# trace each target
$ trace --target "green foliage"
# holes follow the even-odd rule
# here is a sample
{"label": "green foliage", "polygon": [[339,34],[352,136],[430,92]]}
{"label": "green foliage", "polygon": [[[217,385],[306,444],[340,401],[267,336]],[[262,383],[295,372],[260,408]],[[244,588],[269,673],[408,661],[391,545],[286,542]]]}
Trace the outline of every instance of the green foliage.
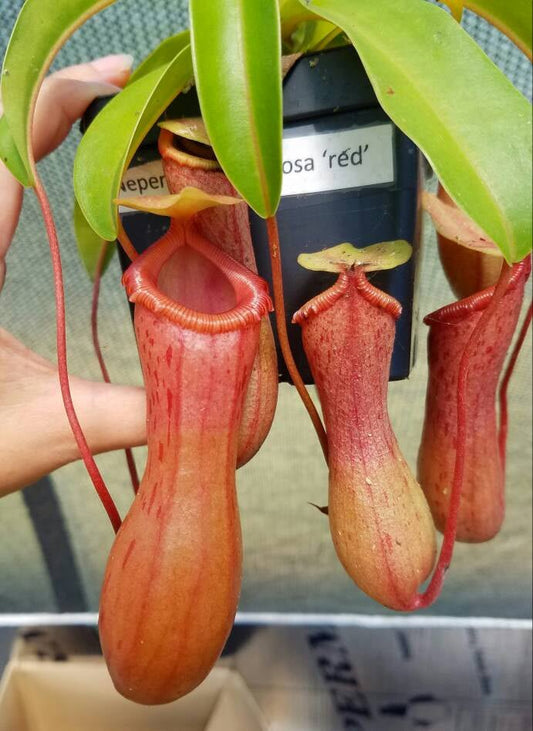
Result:
{"label": "green foliage", "polygon": [[192,61],[189,47],[185,46],[168,64],[156,67],[130,84],[108,103],[91,124],[85,134],[78,148],[74,168],[74,187],[77,200],[89,224],[101,238],[112,242],[118,235],[118,214],[114,199],[118,197],[122,177],[134,153],[147,133],[170,103],[192,78]]}
{"label": "green foliage", "polygon": [[355,267],[360,267],[367,272],[387,270],[395,268],[409,261],[412,255],[412,247],[406,240],[396,240],[385,242],[380,242],[360,249],[349,243],[343,243],[312,253],[303,253],[298,256],[297,261],[302,267],[312,271],[336,272],[345,272]]}
{"label": "green foliage", "polygon": [[19,153],[16,147],[6,119],[3,115],[0,119],[0,159],[10,171],[23,185],[28,186],[32,183],[29,176]]}
{"label": "green foliage", "polygon": [[20,12],[12,33],[3,64],[1,91],[5,115],[13,141],[26,174],[18,179],[25,184],[33,184],[31,140],[31,126],[34,106],[37,94],[45,74],[58,50],[78,27],[95,13],[111,4],[115,0],[26,0]]}
{"label": "green foliage", "polygon": [[[226,174],[254,210],[266,217],[276,212],[281,188],[281,143],[280,20],[284,48],[296,51],[316,50],[340,43],[338,28],[349,36],[362,58],[382,106],[401,129],[421,147],[454,200],[494,240],[508,261],[521,260],[531,249],[531,107],[447,13],[423,0],[278,0],[249,1],[235,0],[191,0],[193,55],[202,112],[213,147]],[[147,131],[193,74],[187,32],[165,39],[136,70],[127,87],[92,124],[80,146],[75,169],[75,185],[83,215],[101,239],[113,240],[117,233],[117,214],[113,199],[117,196],[122,174]],[[0,122],[0,158],[24,185],[32,185],[31,121],[38,88],[58,49],[83,22],[115,0],[26,0],[17,19],[4,61],[1,90],[5,110]],[[445,0],[458,18],[464,6],[490,20],[531,57],[531,12],[528,0]]]}
{"label": "green foliage", "polygon": [[162,41],[140,64],[130,77],[128,83],[130,84],[152,71],[171,62],[180,51],[190,44],[190,35],[189,31],[185,31],[169,37]]}
{"label": "green foliage", "polygon": [[393,120],[425,153],[439,178],[457,204],[493,239],[509,262],[520,261],[531,251],[532,232],[531,227],[532,170],[531,165],[531,106],[447,12],[422,0],[311,0],[305,6],[343,28],[352,41],[363,62],[381,104]]}
{"label": "green foliage", "polygon": [[276,210],[280,199],[282,177],[281,160],[282,115],[280,26],[277,0],[257,0],[253,2],[238,0],[190,0],[192,46],[196,84],[203,118],[218,160],[228,178],[251,207],[262,217],[272,216]]}
{"label": "green foliage", "polygon": [[116,246],[112,243],[106,242],[94,232],[86,220],[78,204],[74,200],[73,219],[75,235],[78,249],[80,257],[92,281],[95,279],[97,265],[103,243],[107,243],[107,249],[102,268],[102,276],[107,268],[116,250]]}

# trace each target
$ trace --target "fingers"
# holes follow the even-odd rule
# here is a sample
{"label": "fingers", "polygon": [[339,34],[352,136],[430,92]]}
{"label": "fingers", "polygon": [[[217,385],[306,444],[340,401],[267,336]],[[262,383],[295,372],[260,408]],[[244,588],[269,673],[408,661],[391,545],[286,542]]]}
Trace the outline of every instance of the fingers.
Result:
{"label": "fingers", "polygon": [[[65,138],[74,122],[79,119],[89,104],[98,96],[108,95],[118,91],[129,79],[134,58],[128,54],[114,54],[82,64],[67,67],[49,75],[42,84],[37,100],[33,124],[33,139],[35,159],[38,160],[58,146]],[[0,117],[3,111],[0,99]]]}
{"label": "fingers", "polygon": [[133,62],[133,57],[128,54],[112,54],[107,56],[98,58],[82,64],[67,67],[58,71],[49,77],[68,78],[75,79],[81,81],[102,81],[120,87],[124,86],[130,75]]}
{"label": "fingers", "polygon": [[[57,370],[53,364],[31,351],[0,327],[0,443],[2,447],[0,462],[0,496],[31,483],[46,474],[69,462],[79,459],[79,452],[70,428],[62,400]],[[70,381],[73,400],[81,424],[92,452],[96,453],[143,444],[146,438],[145,391],[139,388],[94,382],[71,376]]]}
{"label": "fingers", "polygon": [[[9,403],[3,404],[0,432],[2,436],[2,459],[0,463],[0,497],[30,484],[61,466],[79,459],[80,455],[69,425],[62,402],[56,373],[42,371],[38,381],[34,378],[24,380],[18,384],[17,394],[13,394]],[[94,454],[144,444],[146,439],[145,392],[139,388],[91,382],[71,377],[71,389],[76,410],[90,448]]]}
{"label": "fingers", "polygon": [[83,113],[87,107],[96,97],[115,93],[124,85],[129,77],[133,60],[131,56],[124,54],[119,54],[97,59],[88,63],[63,69],[51,75],[44,81],[36,106],[33,130],[33,139],[35,159],[39,160],[54,149],[64,140],[73,124]]}
{"label": "fingers", "polygon": [[[95,454],[133,446],[138,446],[146,442],[146,397],[144,389],[133,387],[89,381],[73,377],[71,381],[72,396],[77,413],[91,451]],[[68,426],[67,438],[72,446],[68,461],[72,461],[81,457]]]}
{"label": "fingers", "polygon": [[[87,107],[97,96],[112,94],[124,85],[129,77],[133,60],[131,56],[126,54],[116,54],[94,60],[84,64],[68,67],[52,74],[43,82],[36,105],[33,129],[34,158],[38,160],[56,148],[66,137],[72,125],[83,113]],[[5,256],[14,234],[21,213],[23,189],[0,160],[0,291],[5,277]],[[0,115],[2,110],[0,101]]]}
{"label": "fingers", "polygon": [[[34,359],[24,350],[10,342],[0,343],[0,366],[6,365],[9,358],[13,366],[0,369],[0,398],[1,426],[3,453],[0,462],[0,494],[22,486],[68,462],[80,457],[64,411],[55,369]],[[35,111],[33,141],[37,160],[59,145],[67,135],[72,125],[96,96],[112,93],[125,83],[129,77],[132,61],[130,56],[121,54],[107,57],[56,72],[46,79],[41,89]],[[142,389],[95,383],[72,378],[72,391],[82,427],[86,433],[90,448],[95,453],[143,443],[145,439],[145,397]],[[0,161],[0,289],[5,275],[4,258],[18,222],[22,200],[22,188]],[[16,384],[2,383],[2,375],[9,379],[18,379]]]}
{"label": "fingers", "polygon": [[5,263],[5,257],[10,243],[14,235],[20,214],[22,203],[23,190],[21,185],[16,181],[1,161],[0,164],[0,274],[0,290],[2,289],[5,277],[6,268]]}

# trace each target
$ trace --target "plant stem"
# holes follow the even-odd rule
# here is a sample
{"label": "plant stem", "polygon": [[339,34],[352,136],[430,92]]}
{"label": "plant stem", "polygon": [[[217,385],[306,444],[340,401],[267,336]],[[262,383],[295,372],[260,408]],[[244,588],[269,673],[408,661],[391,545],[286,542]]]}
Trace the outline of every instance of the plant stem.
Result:
{"label": "plant stem", "polygon": [[278,229],[275,216],[266,219],[272,272],[273,290],[273,296],[278,337],[282,354],[290,376],[311,419],[321,445],[326,462],[328,461],[328,453],[327,436],[319,414],[306,388],[293,357],[289,342],[286,324],[286,317],[284,301],[282,271]]}
{"label": "plant stem", "polygon": [[139,255],[130,239],[125,230],[122,223],[120,216],[119,215],[118,230],[118,234],[117,238],[123,250],[132,262],[136,259]]}
{"label": "plant stem", "polygon": [[457,422],[456,451],[454,473],[449,506],[449,512],[446,522],[443,541],[435,570],[427,588],[423,593],[415,595],[410,609],[428,608],[438,597],[441,592],[446,572],[450,565],[453,553],[458,522],[460,503],[464,474],[467,433],[467,386],[471,360],[484,329],[493,316],[506,293],[512,273],[512,268],[504,263],[492,297],[473,330],[465,346],[459,366],[457,385]]}
{"label": "plant stem", "polygon": [[65,303],[62,267],[58,238],[48,198],[35,169],[35,192],[40,205],[48,237],[53,268],[56,309],[56,330],[58,373],[61,392],[66,414],[82,458],[98,495],[116,533],[121,525],[120,516],[92,455],[79,421],[75,410],[70,389],[67,359]]}
{"label": "plant stem", "polygon": [[[103,242],[97,262],[93,288],[93,294],[91,312],[91,330],[94,350],[99,364],[103,379],[107,383],[112,383],[105,362],[99,341],[98,326],[98,310],[100,286],[103,268],[108,242]],[[139,480],[134,458],[133,453],[131,448],[124,448],[128,468],[134,493],[137,493],[139,485]]]}
{"label": "plant stem", "polygon": [[515,365],[527,334],[527,332],[532,320],[532,314],[533,304],[530,304],[519,333],[501,383],[499,391],[500,417],[499,432],[498,436],[500,456],[503,468],[505,471],[506,457],[506,447],[508,431],[508,415],[507,398],[508,386],[514,370]]}

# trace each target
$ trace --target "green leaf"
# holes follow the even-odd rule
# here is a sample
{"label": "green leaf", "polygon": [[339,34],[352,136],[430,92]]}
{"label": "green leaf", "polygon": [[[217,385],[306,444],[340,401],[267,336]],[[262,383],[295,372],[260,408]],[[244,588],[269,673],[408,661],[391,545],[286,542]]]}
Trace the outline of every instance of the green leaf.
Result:
{"label": "green leaf", "polygon": [[32,185],[23,162],[19,154],[8,126],[6,118],[3,115],[0,119],[0,158],[13,175],[22,184],[26,186]]}
{"label": "green leaf", "polygon": [[35,100],[42,81],[57,51],[77,28],[90,17],[102,9],[112,4],[113,0],[26,0],[20,11],[9,42],[4,61],[2,72],[1,94],[4,107],[4,113],[22,164],[26,172],[26,184],[33,184],[31,141],[31,127]]}
{"label": "green leaf", "polygon": [[226,175],[249,205],[261,216],[268,217],[275,213],[280,198],[282,177],[281,161],[282,116],[280,32],[277,0],[218,0],[190,0],[192,48],[196,83],[203,118],[217,158]]}
{"label": "green leaf", "polygon": [[190,48],[186,47],[168,64],[148,72],[129,85],[110,101],[89,126],[77,150],[74,167],[74,188],[76,197],[84,215],[92,228],[105,240],[113,241],[118,235],[118,211],[113,201],[118,195],[122,177],[134,153],[147,133],[170,103],[192,78],[192,63]]}
{"label": "green leaf", "polygon": [[132,83],[148,73],[171,62],[180,51],[190,44],[190,32],[187,30],[169,37],[162,41],[143,61],[132,74],[129,79],[128,84]]}
{"label": "green leaf", "polygon": [[444,0],[456,17],[460,17],[463,7],[469,9],[483,17],[509,37],[531,60],[532,56],[532,22],[533,16],[530,0]]}
{"label": "green leaf", "polygon": [[389,270],[408,262],[412,255],[412,247],[406,240],[395,240],[386,242],[381,242],[362,248],[356,248],[352,243],[343,243],[312,253],[302,253],[297,258],[298,264],[304,268],[313,271],[320,271],[336,273],[344,272],[355,267],[360,267],[367,272]]}
{"label": "green leaf", "polygon": [[455,201],[496,243],[509,263],[524,259],[531,249],[532,232],[531,217],[532,182],[531,151],[531,106],[447,12],[423,0],[313,0],[308,7],[343,28],[354,44],[363,62],[381,104],[392,119],[424,152],[444,186]]}
{"label": "green leaf", "polygon": [[104,260],[101,274],[103,275],[114,254],[116,247],[113,243],[106,242],[92,230],[76,201],[74,201],[73,218],[74,228],[78,250],[82,261],[88,273],[91,280],[94,281],[98,262],[100,255],[102,244],[107,243],[107,250]]}
{"label": "green leaf", "polygon": [[463,0],[443,0],[441,1],[450,8],[452,15],[457,22],[461,22],[464,6]]}

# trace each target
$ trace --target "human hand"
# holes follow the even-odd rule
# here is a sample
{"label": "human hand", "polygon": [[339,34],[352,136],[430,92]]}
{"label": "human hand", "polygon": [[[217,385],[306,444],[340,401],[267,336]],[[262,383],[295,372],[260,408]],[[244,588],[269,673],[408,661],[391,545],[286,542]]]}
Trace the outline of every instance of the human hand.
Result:
{"label": "human hand", "polygon": [[[80,455],[63,407],[56,366],[30,350],[0,327],[0,492],[0,496],[27,485],[64,464],[79,459]],[[110,94],[125,84],[130,74],[131,57],[122,55],[114,55],[85,64],[66,68],[49,76],[43,84],[36,106],[33,141],[36,161],[54,149],[64,140],[73,124],[96,96]],[[94,454],[144,443],[146,438],[144,390],[138,388],[94,382],[72,376],[70,380],[74,404],[90,448]],[[0,291],[5,279],[5,257],[17,226],[22,204],[23,188],[0,161]]]}

